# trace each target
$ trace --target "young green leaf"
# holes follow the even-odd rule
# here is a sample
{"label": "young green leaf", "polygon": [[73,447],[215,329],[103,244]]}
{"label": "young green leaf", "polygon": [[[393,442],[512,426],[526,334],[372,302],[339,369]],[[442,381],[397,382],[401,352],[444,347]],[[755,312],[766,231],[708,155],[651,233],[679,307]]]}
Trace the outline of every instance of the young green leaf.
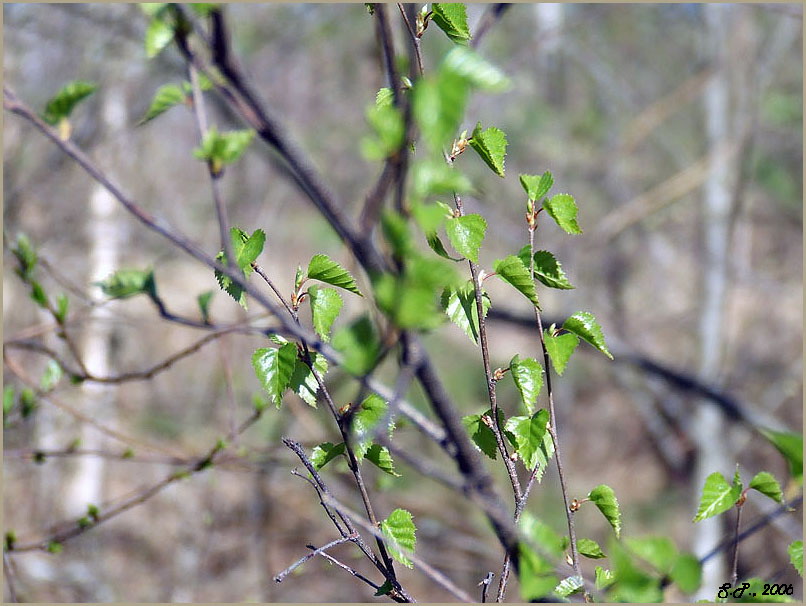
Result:
{"label": "young green leaf", "polygon": [[630,603],[639,602],[663,602],[663,592],[660,586],[660,576],[648,573],[640,566],[636,565],[632,556],[620,541],[611,538],[608,547],[613,568],[613,574],[614,584],[611,591],[608,595],[606,601],[610,602],[621,601]]}
{"label": "young green leaf", "polygon": [[487,225],[486,221],[481,215],[475,214],[471,214],[463,216],[451,218],[447,220],[445,230],[455,250],[468,259],[474,262],[478,263],[478,251],[485,236]]}
{"label": "young green leaf", "polygon": [[[535,252],[533,256],[535,277],[542,283],[548,287],[567,290],[575,288],[568,280],[561,266],[551,252],[539,250]],[[518,256],[527,268],[529,267],[529,246],[526,245],[519,251]]]}
{"label": "young green leaf", "polygon": [[788,546],[788,553],[790,557],[790,561],[793,566],[801,577],[803,576],[803,555],[804,549],[802,540],[799,540],[792,543]]}
{"label": "young green leaf", "polygon": [[95,285],[100,287],[104,294],[113,299],[121,299],[126,298],[140,294],[147,294],[152,297],[156,295],[156,287],[154,277],[153,270],[122,269],[116,272],[104,281],[95,283]]}
{"label": "young green leaf", "polygon": [[582,538],[578,540],[577,547],[580,554],[585,557],[593,559],[599,559],[607,557],[597,542],[591,539]]}
{"label": "young green leaf", "polygon": [[621,524],[621,516],[618,503],[613,489],[606,485],[602,484],[593,489],[589,494],[588,497],[600,510],[604,516],[612,526],[617,538],[620,534]]}
{"label": "young green leaf", "polygon": [[[289,388],[310,406],[316,408],[319,383],[310,367],[298,356],[295,362],[294,370],[289,383]],[[311,355],[313,368],[315,369],[321,378],[327,373],[328,367],[327,359],[321,354],[312,352]]]}
{"label": "young green leaf", "polygon": [[61,121],[68,118],[77,104],[95,92],[97,85],[93,83],[82,81],[73,81],[64,86],[58,93],[47,102],[44,112],[41,116],[44,121],[51,125],[56,125]]}
{"label": "young green leaf", "polygon": [[396,509],[385,520],[381,522],[381,531],[386,540],[386,544],[390,554],[396,560],[408,568],[413,568],[413,564],[406,554],[414,552],[416,545],[416,528],[413,522],[411,513],[402,509]]}
{"label": "young green leaf", "polygon": [[147,58],[151,59],[155,57],[166,47],[171,43],[174,37],[174,25],[166,20],[156,17],[151,20],[145,34],[144,45]]}
{"label": "young green leaf", "polygon": [[400,477],[400,474],[396,472],[391,455],[388,449],[378,444],[372,444],[366,451],[364,457],[384,472],[394,477]]}
{"label": "young green leaf", "polygon": [[55,312],[55,317],[58,323],[64,324],[67,316],[69,305],[69,300],[66,294],[61,293],[57,297],[57,306]]}
{"label": "young green leaf", "polygon": [[615,580],[614,574],[609,570],[605,569],[600,566],[595,566],[595,585],[596,589],[600,590],[605,589],[611,585]]}
{"label": "young green leaf", "polygon": [[525,358],[521,360],[519,355],[515,355],[510,362],[510,373],[517,388],[520,394],[522,403],[530,415],[534,412],[536,401],[543,384],[543,369],[540,363],[533,358]]}
{"label": "young green leaf", "polygon": [[324,254],[318,254],[313,256],[309,263],[307,273],[308,279],[315,279],[349,291],[361,296],[363,296],[357,287],[355,280],[347,270]]}
{"label": "young green leaf", "polygon": [[527,194],[529,200],[533,201],[537,201],[547,194],[553,184],[553,178],[551,172],[547,171],[542,175],[528,175],[524,174],[520,175],[520,182]]}
{"label": "young green leaf", "polygon": [[48,392],[55,388],[55,387],[63,376],[63,372],[59,363],[54,360],[49,360],[47,364],[44,372],[40,380],[40,388],[42,392]]}
{"label": "young green leaf", "polygon": [[186,102],[187,96],[179,85],[169,84],[157,89],[150,106],[146,113],[136,125],[140,126],[150,121],[175,106]]}
{"label": "young green leaf", "polygon": [[13,408],[15,401],[16,391],[14,387],[10,385],[6,385],[4,388],[3,397],[3,414],[4,418],[8,416],[11,412]]}
{"label": "young green leaf", "polygon": [[448,205],[443,202],[438,201],[432,204],[428,203],[416,202],[412,204],[411,213],[423,233],[428,234],[437,232],[443,225],[447,218],[453,217],[453,211]]}
{"label": "young green leaf", "polygon": [[559,193],[546,200],[543,205],[548,214],[553,218],[560,228],[570,234],[581,234],[582,231],[577,222],[577,217],[578,209],[574,197],[566,193]]}
{"label": "young green leaf", "polygon": [[355,442],[354,448],[356,457],[359,461],[362,460],[365,454],[372,444],[375,426],[383,419],[387,412],[388,407],[386,402],[382,398],[376,394],[370,394],[362,403],[360,407],[353,416],[351,426]]}
{"label": "young green leaf", "polygon": [[548,330],[544,332],[544,342],[553,366],[558,375],[562,375],[571,356],[579,343],[579,339],[575,334],[567,333],[554,336]]}
{"label": "young green leaf", "polygon": [[378,107],[391,106],[393,103],[394,97],[392,89],[387,87],[381,87],[376,94],[375,104],[377,108]]}
{"label": "young green leaf", "polygon": [[792,477],[796,482],[801,483],[803,475],[803,453],[804,447],[802,434],[790,432],[784,432],[772,430],[761,426],[759,430],[782,455],[786,460],[789,466],[789,470]]}
{"label": "young green leaf", "polygon": [[19,266],[15,271],[24,281],[28,281],[31,277],[38,261],[38,257],[36,251],[28,238],[25,234],[18,234],[15,245],[12,249],[12,252],[17,259]]}
{"label": "young green leaf", "polygon": [[505,429],[514,436],[516,441],[518,454],[527,469],[533,469],[541,463],[545,464],[545,455],[542,451],[549,418],[548,410],[541,409],[530,417],[520,416],[511,418],[506,422]]}
{"label": "young green leaf", "polygon": [[446,259],[456,262],[464,260],[460,257],[452,257],[446,250],[436,231],[426,233],[426,239],[430,248],[440,256]]}
{"label": "young green leaf", "polygon": [[37,303],[40,307],[44,309],[48,309],[49,305],[48,298],[42,286],[38,281],[32,280],[30,286],[31,284],[31,299]]}
{"label": "young green leaf", "polygon": [[460,3],[434,3],[432,6],[431,18],[436,25],[454,42],[460,44],[465,44],[472,38],[468,27],[466,9],[465,5]]}
{"label": "young green leaf", "polygon": [[361,140],[362,152],[367,160],[382,160],[398,152],[403,144],[405,136],[405,126],[402,114],[398,109],[390,103],[386,104],[376,104],[368,108],[366,112],[366,118],[374,132],[374,136],[366,136]]}
{"label": "young green leaf", "polygon": [[751,481],[749,485],[749,489],[755,489],[778,503],[783,503],[783,492],[778,482],[773,475],[768,472],[763,471],[756,474]]}
{"label": "young green leaf", "polygon": [[700,521],[722,513],[733,507],[736,503],[741,495],[743,487],[737,470],[735,474],[733,483],[729,484],[723,475],[719,472],[715,472],[709,475],[705,482],[699,507],[697,513],[694,518],[694,522]]}
{"label": "young green leaf", "polygon": [[484,130],[482,130],[480,121],[473,132],[472,137],[469,141],[470,146],[474,149],[489,167],[500,177],[504,177],[505,170],[504,166],[506,153],[507,141],[506,134],[501,130],[495,127],[490,127]]}
{"label": "young green leaf", "polygon": [[669,537],[661,536],[652,536],[648,537],[631,537],[626,539],[626,545],[635,555],[648,562],[657,570],[665,575],[669,573],[677,558],[678,554],[676,546]]}
{"label": "young green leaf", "polygon": [[334,321],[338,316],[343,305],[343,301],[341,296],[335,289],[329,288],[322,288],[313,284],[307,290],[310,300],[313,327],[317,333],[326,342],[330,340],[330,331]]}
{"label": "young green leaf", "polygon": [[197,303],[199,307],[203,323],[209,323],[209,309],[211,300],[213,296],[214,292],[212,291],[207,291],[197,296]]}
{"label": "young green leaf", "polygon": [[371,321],[367,315],[363,315],[351,324],[337,331],[334,335],[332,341],[333,347],[343,354],[342,366],[349,373],[357,376],[366,374],[374,365],[380,350],[380,345]]}
{"label": "young green leaf", "polygon": [[524,533],[526,537],[548,555],[557,559],[561,558],[567,546],[567,542],[568,538],[560,535],[550,526],[529,512],[525,510],[518,524],[519,529]]}
{"label": "young green leaf", "polygon": [[493,460],[497,459],[497,442],[494,434],[491,428],[481,420],[484,415],[491,416],[491,411],[489,410],[482,414],[469,415],[462,418],[462,422],[470,435],[472,440],[478,449]]}
{"label": "young green leaf", "polygon": [[673,581],[680,589],[684,593],[693,593],[700,587],[702,580],[702,566],[697,557],[689,553],[682,553],[676,559],[669,575]]}
{"label": "young green leaf", "polygon": [[[379,597],[387,595],[391,592],[394,587],[390,580],[386,580],[378,589],[372,597]],[[367,3],[367,7],[372,6],[374,11],[374,3]],[[372,12],[369,13],[372,14]]]}
{"label": "young green leaf", "polygon": [[[434,152],[440,152],[451,143],[463,118],[469,90],[469,85],[466,79],[446,70],[441,70],[435,75],[430,75],[417,80],[412,91],[412,109],[415,121],[418,126],[425,144]],[[450,170],[441,158],[437,163]]]}
{"label": "young green leaf", "polygon": [[345,444],[342,442],[336,445],[330,442],[325,442],[315,447],[311,453],[310,460],[314,467],[317,471],[323,468],[328,463],[340,455],[345,454]]}
{"label": "young green leaf", "polygon": [[256,374],[262,385],[269,395],[273,403],[279,408],[282,402],[283,394],[288,387],[294,370],[297,357],[297,349],[295,344],[287,343],[279,348],[261,348],[254,352],[252,359],[252,364]]}
{"label": "young green leaf", "polygon": [[524,542],[519,542],[520,566],[519,577],[521,592],[521,599],[525,602],[533,602],[540,601],[553,592],[558,583],[552,563],[537,553]]}
{"label": "young green leaf", "polygon": [[[475,291],[471,280],[455,288],[446,288],[442,295],[442,305],[445,312],[454,324],[461,328],[474,343],[478,343],[479,326],[478,309],[475,298]],[[491,302],[486,292],[482,292],[482,309],[485,317],[491,306]]]}
{"label": "young green leaf", "polygon": [[491,92],[501,92],[509,88],[510,82],[504,73],[477,53],[468,47],[462,46],[457,46],[447,53],[441,65],[441,71],[454,74],[462,78],[471,86]]}
{"label": "young green leaf", "polygon": [[473,191],[472,185],[466,176],[460,171],[447,165],[444,161],[426,160],[421,160],[413,164],[412,171],[412,189],[415,200],[419,200],[427,196],[469,192]]}
{"label": "young green leaf", "polygon": [[[246,279],[253,271],[252,265],[262,251],[265,243],[265,233],[258,228],[251,236],[237,227],[232,227],[230,231],[231,245],[236,264]],[[215,269],[214,274],[221,288],[229,294],[245,309],[247,308],[246,297],[242,287],[226,275]],[[226,264],[226,256],[224,251],[220,251],[215,259],[222,264]]]}
{"label": "young green leaf", "polygon": [[574,334],[588,342],[612,360],[614,358],[606,346],[602,330],[592,313],[586,312],[577,312],[567,319],[564,323],[562,328]]}
{"label": "young green leaf", "polygon": [[535,286],[527,268],[517,256],[511,255],[503,259],[496,261],[493,266],[494,270],[499,277],[510,284],[520,292],[536,306],[539,307]]}
{"label": "young green leaf", "polygon": [[554,589],[554,593],[560,597],[565,598],[572,594],[577,593],[583,589],[583,581],[581,576],[571,576],[562,580]]}
{"label": "young green leaf", "polygon": [[224,165],[233,163],[241,157],[255,136],[255,131],[251,129],[231,131],[219,134],[214,125],[205,134],[199,147],[193,150],[193,154],[196,158],[210,163],[213,173],[219,175]]}

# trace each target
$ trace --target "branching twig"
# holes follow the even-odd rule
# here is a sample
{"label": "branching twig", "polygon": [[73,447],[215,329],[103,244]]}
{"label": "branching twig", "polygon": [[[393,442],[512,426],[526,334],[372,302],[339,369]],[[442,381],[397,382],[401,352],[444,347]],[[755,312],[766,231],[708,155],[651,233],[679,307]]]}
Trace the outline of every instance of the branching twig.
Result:
{"label": "branching twig", "polygon": [[325,552],[329,549],[346,542],[354,542],[358,535],[353,534],[334,540],[319,548],[314,548],[313,546],[309,546],[313,551],[299,559],[299,560],[281,572],[274,577],[274,581],[277,583],[281,583],[285,578],[297,568],[317,555],[323,554]]}

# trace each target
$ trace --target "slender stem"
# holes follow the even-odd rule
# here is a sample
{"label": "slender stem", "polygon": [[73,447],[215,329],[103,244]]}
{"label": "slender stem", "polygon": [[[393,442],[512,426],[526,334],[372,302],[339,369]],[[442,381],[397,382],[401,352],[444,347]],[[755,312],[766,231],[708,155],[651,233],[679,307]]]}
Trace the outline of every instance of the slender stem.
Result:
{"label": "slender stem", "polygon": [[3,563],[4,575],[9,592],[9,597],[11,602],[15,603],[19,603],[19,597],[16,590],[14,569],[13,571],[11,558],[8,553],[3,552]]}
{"label": "slender stem", "polygon": [[741,515],[743,508],[743,502],[741,501],[737,505],[737,509],[734,533],[733,546],[732,569],[731,582],[732,586],[736,586],[738,578],[738,547],[739,541],[738,541],[740,525]]}
{"label": "slender stem", "polygon": [[301,558],[296,562],[275,576],[273,580],[277,583],[280,583],[297,568],[314,557],[323,553],[329,549],[337,546],[346,542],[354,542],[358,535],[349,535],[335,540],[334,540],[319,548],[314,548],[314,550]]}
{"label": "slender stem", "polygon": [[[492,415],[490,427],[494,434],[499,451],[502,457],[511,482],[516,503],[521,499],[522,491],[520,483],[514,463],[510,458],[503,436],[503,431],[500,425],[500,420],[496,394],[496,382],[492,374],[483,305],[481,284],[479,278],[479,265],[468,259],[474,288],[475,302],[479,320],[479,341],[481,346],[483,363]],[[465,216],[461,198],[454,192],[454,199],[459,216]]]}
{"label": "slender stem", "polygon": [[270,278],[257,263],[253,263],[252,266],[255,271],[268,285],[275,294],[278,299],[294,320],[298,323],[298,314],[286,300]]}
{"label": "slender stem", "polygon": [[355,577],[359,579],[376,590],[380,589],[380,585],[375,583],[360,573],[335,558],[326,552],[321,552],[320,555],[329,561],[343,569]]}
{"label": "slender stem", "polygon": [[420,45],[421,40],[417,35],[406,12],[406,9],[403,4],[397,3],[398,7],[410,36],[416,57],[417,65],[419,70],[420,76],[424,76],[424,67]]}

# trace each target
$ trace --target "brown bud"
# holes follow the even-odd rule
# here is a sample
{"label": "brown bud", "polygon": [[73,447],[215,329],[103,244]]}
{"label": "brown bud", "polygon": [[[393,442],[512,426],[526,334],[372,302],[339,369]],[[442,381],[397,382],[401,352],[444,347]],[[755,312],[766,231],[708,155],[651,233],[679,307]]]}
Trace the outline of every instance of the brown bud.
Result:
{"label": "brown bud", "polygon": [[569,510],[572,512],[576,512],[580,509],[581,505],[580,501],[576,499],[572,499],[572,500],[569,506]]}

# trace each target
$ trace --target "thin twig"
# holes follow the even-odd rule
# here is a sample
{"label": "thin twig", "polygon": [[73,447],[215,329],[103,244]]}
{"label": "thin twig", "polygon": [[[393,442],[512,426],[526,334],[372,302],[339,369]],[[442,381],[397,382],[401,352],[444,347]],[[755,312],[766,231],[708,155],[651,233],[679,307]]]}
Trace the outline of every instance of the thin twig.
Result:
{"label": "thin twig", "polygon": [[420,39],[417,35],[411,23],[408,15],[407,15],[405,6],[401,3],[397,3],[398,7],[410,36],[410,37],[415,53],[420,76],[424,76],[424,67],[420,45]]}
{"label": "thin twig", "polygon": [[319,548],[310,547],[314,550],[301,558],[296,562],[275,576],[273,580],[277,583],[280,583],[297,568],[315,556],[323,553],[329,549],[346,542],[354,542],[358,535],[348,535],[348,536],[337,539]]}
{"label": "thin twig", "polygon": [[731,585],[736,587],[738,578],[738,547],[739,541],[738,541],[740,525],[741,515],[743,508],[743,501],[740,501],[737,505],[736,518],[734,530],[733,550],[732,559],[732,564]]}
{"label": "thin twig", "polygon": [[4,551],[3,556],[3,563],[4,575],[8,589],[10,602],[17,603],[20,601],[16,588],[16,583],[10,555]]}
{"label": "thin twig", "polygon": [[479,584],[482,588],[481,600],[482,604],[487,602],[487,596],[490,585],[494,577],[494,573],[492,571],[488,571],[483,580]]}
{"label": "thin twig", "polygon": [[380,589],[381,586],[375,583],[354,569],[338,560],[331,555],[325,552],[321,552],[320,555],[329,561],[343,569],[355,577],[359,579],[375,589],[376,591]]}

